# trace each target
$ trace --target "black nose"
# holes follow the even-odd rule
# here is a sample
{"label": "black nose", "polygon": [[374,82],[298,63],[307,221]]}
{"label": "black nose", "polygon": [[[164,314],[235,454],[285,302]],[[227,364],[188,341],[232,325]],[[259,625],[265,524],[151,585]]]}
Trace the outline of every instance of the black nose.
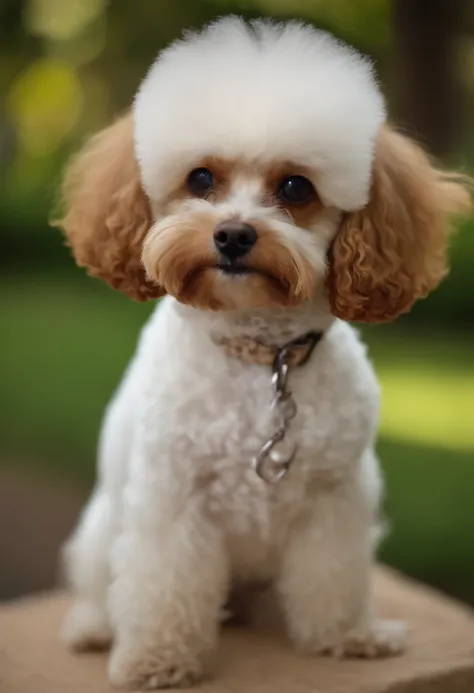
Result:
{"label": "black nose", "polygon": [[219,224],[216,228],[214,234],[214,242],[215,246],[220,253],[230,260],[234,260],[246,254],[255,244],[257,240],[257,234],[255,229],[249,224],[236,220],[228,220]]}

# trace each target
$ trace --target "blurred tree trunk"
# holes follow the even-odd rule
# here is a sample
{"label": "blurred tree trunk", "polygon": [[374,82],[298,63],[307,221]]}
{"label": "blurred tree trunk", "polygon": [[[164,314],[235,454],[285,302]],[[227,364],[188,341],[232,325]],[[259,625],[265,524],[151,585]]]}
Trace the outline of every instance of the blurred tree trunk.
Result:
{"label": "blurred tree trunk", "polygon": [[396,54],[395,59],[398,119],[405,125],[435,154],[442,157],[457,151],[462,136],[464,105],[461,72],[459,62],[459,40],[462,34],[467,5],[466,0],[392,0],[392,5]]}

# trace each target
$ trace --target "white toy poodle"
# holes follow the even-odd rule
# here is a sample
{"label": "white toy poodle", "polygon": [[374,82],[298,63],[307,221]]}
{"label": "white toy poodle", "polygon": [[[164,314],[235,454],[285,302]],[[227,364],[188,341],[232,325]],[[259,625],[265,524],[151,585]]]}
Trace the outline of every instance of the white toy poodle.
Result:
{"label": "white toy poodle", "polygon": [[137,351],[106,413],[100,442],[98,482],[64,554],[76,600],[63,630],[68,644],[77,650],[113,644],[109,680],[117,686],[147,689],[187,685],[206,673],[207,656],[214,648],[229,595],[251,612],[247,599],[268,587],[277,598],[293,644],[306,653],[376,657],[399,653],[404,643],[404,625],[375,618],[370,580],[382,483],[374,448],[379,409],[379,389],[365,349],[347,320],[377,323],[391,320],[428,294],[446,273],[447,214],[469,207],[469,196],[459,179],[435,169],[420,148],[386,124],[384,103],[368,60],[327,34],[299,23],[246,22],[231,16],[178,40],[160,54],[137,93],[132,111],[94,137],[72,163],[64,183],[65,215],[60,222],[78,263],[130,297],[141,301],[165,295],[142,333]]}

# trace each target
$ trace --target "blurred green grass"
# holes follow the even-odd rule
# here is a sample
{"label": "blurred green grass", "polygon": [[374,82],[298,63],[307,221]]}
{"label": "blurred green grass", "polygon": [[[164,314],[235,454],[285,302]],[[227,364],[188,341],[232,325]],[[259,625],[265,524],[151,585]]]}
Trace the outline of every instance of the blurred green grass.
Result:
{"label": "blurred green grass", "polygon": [[2,445],[7,460],[13,454],[16,463],[33,458],[35,464],[46,472],[62,473],[89,481],[92,474],[95,441],[103,409],[133,351],[138,332],[152,306],[133,303],[100,285],[78,275],[66,275],[52,272],[48,275],[17,274],[4,277],[1,283],[0,307],[4,334],[0,347],[2,365],[0,369],[0,387],[4,400],[4,413],[0,426]]}
{"label": "blurred green grass", "polygon": [[[438,335],[414,329],[412,322],[407,332],[400,326],[380,327],[363,330],[383,389],[383,411],[379,448],[387,480],[387,514],[394,529],[383,546],[382,558],[410,573],[474,601],[474,555],[471,536],[474,525],[474,505],[471,498],[474,485],[474,364],[471,335],[449,331]],[[104,407],[134,349],[138,332],[152,306],[136,304],[78,273],[53,273],[3,276],[1,283],[0,306],[2,321],[0,388],[4,400],[0,419],[1,463],[90,484],[94,473],[96,439]]]}

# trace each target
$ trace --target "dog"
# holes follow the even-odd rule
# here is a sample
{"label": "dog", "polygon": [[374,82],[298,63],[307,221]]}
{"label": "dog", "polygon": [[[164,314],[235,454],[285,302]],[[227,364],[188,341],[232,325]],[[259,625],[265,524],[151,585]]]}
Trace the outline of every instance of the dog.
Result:
{"label": "dog", "polygon": [[98,480],[78,526],[65,547],[65,561],[75,600],[64,627],[65,641],[76,650],[113,645],[108,676],[114,686],[147,689],[190,684],[206,674],[230,594],[251,618],[261,593],[271,590],[295,647],[305,653],[371,657],[397,655],[405,646],[405,625],[378,619],[372,602],[371,575],[383,486],[374,449],[379,411],[379,388],[365,348],[348,321],[379,323],[391,321],[433,290],[446,273],[450,214],[468,210],[470,196],[461,177],[437,169],[418,145],[387,123],[384,102],[369,61],[328,34],[297,22],[283,24],[227,17],[173,43],[160,54],[138,90],[131,111],[93,137],[70,164],[63,185],[65,212],[60,223],[79,266],[139,302],[164,296],[144,328],[135,355],[105,415],[99,445]]}

